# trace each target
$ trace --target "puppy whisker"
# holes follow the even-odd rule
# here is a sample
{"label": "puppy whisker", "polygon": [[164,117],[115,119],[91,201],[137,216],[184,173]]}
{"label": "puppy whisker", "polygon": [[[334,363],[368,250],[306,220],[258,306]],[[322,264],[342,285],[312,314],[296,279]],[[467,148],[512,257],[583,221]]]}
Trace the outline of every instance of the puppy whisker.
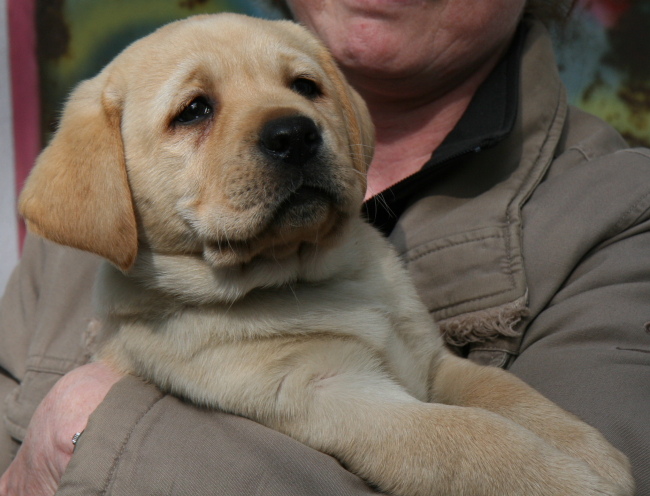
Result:
{"label": "puppy whisker", "polygon": [[300,315],[301,315],[301,311],[300,302],[298,297],[291,283],[290,282],[287,286],[293,295],[296,302],[298,313]]}

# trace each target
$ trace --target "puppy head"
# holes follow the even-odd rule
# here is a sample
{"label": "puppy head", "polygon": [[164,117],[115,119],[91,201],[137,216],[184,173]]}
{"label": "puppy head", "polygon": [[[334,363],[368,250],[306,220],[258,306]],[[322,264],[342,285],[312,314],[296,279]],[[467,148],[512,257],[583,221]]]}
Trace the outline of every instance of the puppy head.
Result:
{"label": "puppy head", "polygon": [[214,267],[232,266],[265,257],[279,259],[296,254],[306,245],[323,248],[338,243],[348,219],[357,215],[365,192],[365,173],[372,157],[373,131],[368,111],[359,96],[347,85],[327,51],[308,31],[288,21],[272,22],[231,14],[195,17],[169,25],[130,46],[96,77],[81,84],[72,94],[55,137],[41,155],[20,197],[19,207],[31,230],[56,242],[96,253],[128,271],[142,246],[162,254],[199,254]]}

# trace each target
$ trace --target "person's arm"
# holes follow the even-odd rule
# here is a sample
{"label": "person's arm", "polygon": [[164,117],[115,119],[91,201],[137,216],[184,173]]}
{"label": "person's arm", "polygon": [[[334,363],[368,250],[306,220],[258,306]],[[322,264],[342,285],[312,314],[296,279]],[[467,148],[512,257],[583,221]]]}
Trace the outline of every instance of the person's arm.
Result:
{"label": "person's arm", "polygon": [[152,385],[132,376],[128,376],[116,384],[91,417],[61,482],[57,495],[101,494],[112,495],[194,494],[232,496],[263,494],[267,496],[356,496],[377,494],[360,479],[343,468],[334,458],[312,449],[282,434],[242,417],[196,407],[170,395],[165,395]]}
{"label": "person's arm", "polygon": [[90,303],[92,287],[99,259],[82,252],[59,246],[32,235],[27,235],[21,260],[10,278],[0,301],[0,396],[2,415],[0,427],[0,473],[5,471],[26,434],[28,425],[37,407],[51,388],[65,373],[86,362],[91,353],[88,348],[92,332]]}
{"label": "person's arm", "polygon": [[0,304],[0,366],[19,386],[3,402],[3,423],[9,434],[18,441],[23,441],[30,420],[36,408],[55,383],[66,373],[87,362],[90,356],[93,334],[99,327],[92,321],[91,296],[99,258],[80,251],[60,246],[29,234],[25,241],[23,255],[8,284]]}
{"label": "person's arm", "polygon": [[520,355],[509,369],[547,397],[601,431],[610,442],[630,458],[639,495],[650,494],[650,331],[650,168],[650,152],[623,151],[547,180],[539,188],[524,211],[524,255],[530,291],[530,305],[533,318],[525,334]]}
{"label": "person's arm", "polygon": [[86,427],[89,415],[96,409],[112,386],[122,377],[101,363],[91,363],[75,369],[62,377],[47,394],[34,413],[21,446],[15,458],[0,480],[0,496],[21,495],[53,495],[73,453],[74,446],[72,440],[74,434],[82,432]]}

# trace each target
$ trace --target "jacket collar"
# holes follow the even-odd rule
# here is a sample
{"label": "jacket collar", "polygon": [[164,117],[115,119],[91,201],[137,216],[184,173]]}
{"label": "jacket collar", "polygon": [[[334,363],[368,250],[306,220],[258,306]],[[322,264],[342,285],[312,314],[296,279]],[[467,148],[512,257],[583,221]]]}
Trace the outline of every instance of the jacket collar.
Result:
{"label": "jacket collar", "polygon": [[387,235],[392,231],[410,196],[421,188],[423,183],[428,183],[436,179],[449,169],[459,165],[465,156],[490,148],[510,134],[516,121],[519,95],[519,77],[522,53],[529,25],[522,22],[518,28],[510,48],[488,77],[478,89],[460,120],[435,151],[420,171],[406,178],[380,194],[381,201],[375,197],[367,201],[364,207],[366,216],[371,223]]}
{"label": "jacket collar", "polygon": [[[508,99],[513,93],[506,88],[494,94],[503,96],[502,105],[517,110],[511,126],[507,122],[508,108],[498,114],[502,125],[492,134],[473,134],[482,143],[488,136],[496,137],[489,147],[443,160],[444,150],[435,153],[426,169],[397,185],[392,193],[403,210],[389,236],[408,267],[420,296],[440,325],[449,343],[459,346],[518,334],[517,324],[526,313],[527,284],[523,266],[521,208],[542,179],[552,160],[563,128],[567,110],[566,95],[558,74],[549,35],[541,23],[527,22],[527,35],[520,41],[518,91],[522,97],[514,108]],[[460,124],[488,128],[468,120],[491,122],[492,118],[472,103]],[[476,96],[483,99],[497,79],[491,77],[484,93]],[[454,130],[446,147],[462,133]],[[511,77],[501,80],[506,86],[514,81]]]}

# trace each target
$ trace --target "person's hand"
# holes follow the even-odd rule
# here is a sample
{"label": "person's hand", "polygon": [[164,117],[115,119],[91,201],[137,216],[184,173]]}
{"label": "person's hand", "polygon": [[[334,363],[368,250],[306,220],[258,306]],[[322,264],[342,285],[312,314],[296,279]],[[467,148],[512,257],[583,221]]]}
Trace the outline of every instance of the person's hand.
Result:
{"label": "person's hand", "polygon": [[89,416],[102,401],[114,383],[121,379],[120,375],[102,363],[91,363],[73,370],[60,379],[39,405],[28,427],[26,436],[14,460],[0,480],[0,496],[42,496],[54,494],[67,465],[72,456],[74,447],[72,440],[75,433],[85,430]]}

